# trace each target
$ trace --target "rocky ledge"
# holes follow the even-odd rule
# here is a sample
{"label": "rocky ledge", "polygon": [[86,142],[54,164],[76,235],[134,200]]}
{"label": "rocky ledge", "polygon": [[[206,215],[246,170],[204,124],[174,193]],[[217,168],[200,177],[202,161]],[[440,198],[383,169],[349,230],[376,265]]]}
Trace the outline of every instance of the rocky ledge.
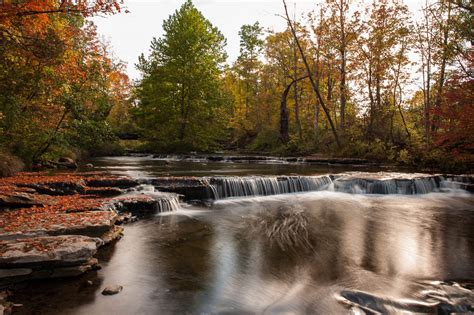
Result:
{"label": "rocky ledge", "polygon": [[8,284],[29,279],[55,278],[77,276],[89,270],[100,268],[97,259],[92,257],[96,254],[99,247],[105,243],[99,238],[95,238],[79,235],[62,235],[56,236],[36,237],[12,240],[5,241],[5,240],[0,241],[0,284]]}
{"label": "rocky ledge", "polygon": [[75,276],[100,267],[97,260],[94,256],[99,248],[122,237],[123,228],[119,224],[130,221],[133,215],[156,211],[163,201],[158,198],[138,195],[129,191],[140,184],[136,180],[99,173],[82,173],[51,175],[44,173],[21,173],[14,177],[0,178],[0,288],[16,282],[33,279],[67,277]]}

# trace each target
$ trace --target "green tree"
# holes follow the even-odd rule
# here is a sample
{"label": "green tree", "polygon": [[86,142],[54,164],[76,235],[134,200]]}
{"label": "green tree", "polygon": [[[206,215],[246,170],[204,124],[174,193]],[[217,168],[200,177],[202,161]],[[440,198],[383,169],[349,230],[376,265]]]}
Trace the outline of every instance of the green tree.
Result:
{"label": "green tree", "polygon": [[154,39],[151,44],[151,54],[147,59],[142,55],[137,66],[143,76],[137,87],[136,93],[138,102],[137,116],[141,124],[147,131],[147,136],[158,149],[193,149],[206,150],[217,145],[219,140],[223,141],[225,137],[228,107],[228,101],[221,84],[222,65],[226,58],[224,50],[226,40],[217,28],[212,25],[196,8],[191,1],[186,1],[178,10],[163,23],[164,34],[162,38]]}
{"label": "green tree", "polygon": [[243,25],[239,31],[240,41],[240,54],[233,66],[233,71],[235,72],[237,80],[236,82],[238,86],[235,97],[235,112],[234,122],[237,128],[241,129],[245,132],[241,136],[245,138],[256,134],[259,125],[260,111],[257,102],[257,98],[259,91],[259,75],[262,64],[259,58],[262,50],[263,40],[261,40],[262,28],[257,21],[252,25]]}

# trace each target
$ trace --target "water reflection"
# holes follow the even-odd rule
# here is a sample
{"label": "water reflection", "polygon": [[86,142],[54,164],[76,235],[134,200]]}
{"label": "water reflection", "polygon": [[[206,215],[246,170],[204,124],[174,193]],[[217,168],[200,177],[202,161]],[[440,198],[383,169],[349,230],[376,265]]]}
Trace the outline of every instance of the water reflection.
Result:
{"label": "water reflection", "polygon": [[[133,178],[150,178],[160,176],[207,176],[230,175],[303,175],[330,174],[335,174],[347,171],[347,166],[339,165],[313,165],[302,163],[287,163],[283,164],[255,163],[212,162],[210,161],[202,162],[182,161],[176,160],[172,161],[168,161],[160,159],[155,159],[151,156],[119,156],[117,157],[104,157],[95,159],[91,162],[95,165],[95,169],[109,171],[115,174],[129,176]],[[356,171],[378,171],[383,169],[381,167],[362,165],[351,165],[350,169]],[[386,167],[382,170],[388,170]]]}
{"label": "water reflection", "polygon": [[[326,192],[217,201],[209,212],[188,210],[135,223],[126,227],[124,239],[117,243],[113,255],[97,276],[101,284],[92,300],[89,293],[78,292],[74,303],[63,303],[61,293],[49,300],[55,309],[33,302],[34,312],[88,314],[123,314],[292,313],[323,313],[340,314],[356,308],[370,312],[443,312],[473,310],[474,296],[466,281],[474,281],[474,230],[474,198],[469,195],[430,194],[421,196],[371,196]],[[124,291],[117,296],[105,297],[100,295],[100,289],[105,285],[114,283],[124,285]],[[34,295],[47,297],[37,288]],[[451,280],[461,283],[465,287],[452,284]],[[69,281],[65,288],[74,285]]]}

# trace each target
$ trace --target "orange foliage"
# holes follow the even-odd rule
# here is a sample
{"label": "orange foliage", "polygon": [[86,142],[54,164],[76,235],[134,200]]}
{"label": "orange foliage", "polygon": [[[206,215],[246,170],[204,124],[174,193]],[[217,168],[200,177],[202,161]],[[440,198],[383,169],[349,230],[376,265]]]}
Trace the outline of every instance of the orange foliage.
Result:
{"label": "orange foliage", "polygon": [[[76,194],[64,196],[46,196],[37,194],[33,194],[37,200],[43,200],[47,197],[48,204],[44,204],[40,206],[34,206],[29,208],[13,209],[5,211],[0,211],[0,233],[14,233],[62,228],[80,228],[85,226],[107,224],[108,221],[113,220],[116,216],[115,212],[111,211],[107,211],[102,207],[112,199],[110,198]],[[25,189],[16,185],[54,183],[83,183],[86,177],[76,174],[45,175],[47,173],[21,173],[16,177],[0,178],[0,194],[19,192]],[[89,173],[87,178],[102,179],[105,177],[96,173]],[[116,178],[107,176],[106,179]]]}

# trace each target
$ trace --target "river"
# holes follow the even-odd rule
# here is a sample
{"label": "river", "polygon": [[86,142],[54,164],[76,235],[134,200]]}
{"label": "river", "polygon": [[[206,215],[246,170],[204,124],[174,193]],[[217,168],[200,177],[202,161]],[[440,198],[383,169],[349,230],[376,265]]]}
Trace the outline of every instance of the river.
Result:
{"label": "river", "polygon": [[[102,269],[74,279],[27,283],[17,290],[13,300],[25,306],[18,309],[19,314],[299,314],[453,313],[474,312],[474,197],[470,193],[455,189],[441,189],[421,194],[375,194],[352,189],[351,193],[328,189],[318,191],[219,198],[206,207],[181,202],[178,208],[126,225],[123,239],[98,253]],[[368,170],[364,167],[353,168],[306,165],[302,163],[213,163],[144,157],[124,157],[94,160],[97,169],[140,178],[154,178],[160,176],[231,176],[241,178],[251,175],[319,175]],[[102,289],[111,283],[124,286],[123,292],[113,296],[101,296]]]}

